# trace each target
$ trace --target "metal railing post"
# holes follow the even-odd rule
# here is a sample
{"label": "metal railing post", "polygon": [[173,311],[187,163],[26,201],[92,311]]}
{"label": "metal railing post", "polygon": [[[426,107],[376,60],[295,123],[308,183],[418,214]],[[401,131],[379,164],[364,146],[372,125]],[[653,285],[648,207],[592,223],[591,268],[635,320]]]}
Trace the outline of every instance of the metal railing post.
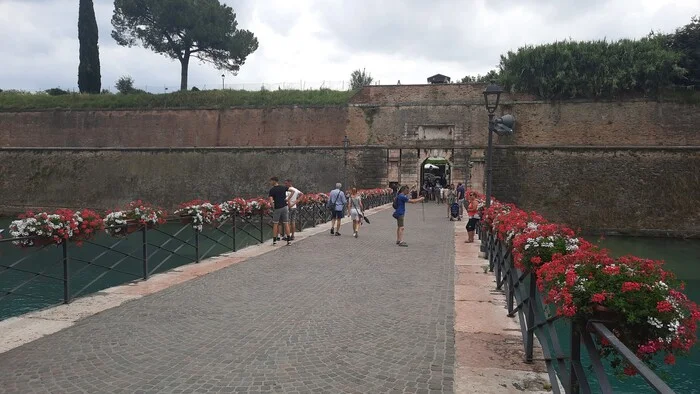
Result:
{"label": "metal railing post", "polygon": [[571,355],[569,377],[568,388],[567,393],[578,394],[580,391],[580,387],[577,374],[576,373],[576,369],[574,366],[575,363],[580,363],[581,351],[581,334],[577,326],[572,323],[571,326]]}
{"label": "metal railing post", "polygon": [[236,252],[237,251],[236,240],[236,220],[237,214],[233,214],[232,217],[232,228],[233,248],[232,247],[233,252]]}
{"label": "metal railing post", "polygon": [[317,225],[316,221],[317,215],[317,204],[314,203],[312,206],[312,217],[313,227],[316,227]]}
{"label": "metal railing post", "polygon": [[143,279],[147,281],[149,277],[148,260],[147,235],[147,226],[144,225],[141,229],[142,233],[142,253],[143,275]]}
{"label": "metal railing post", "polygon": [[529,293],[527,305],[526,323],[527,329],[526,343],[525,356],[525,363],[532,363],[534,356],[534,337],[535,315],[536,285],[536,276],[534,273],[530,273]]}
{"label": "metal railing post", "polygon": [[503,250],[498,244],[494,249],[499,248],[495,253],[491,253],[489,257],[490,261],[494,261],[496,268],[496,273],[497,283],[496,290],[502,290],[503,280],[502,278],[503,272],[502,268],[505,261],[506,260],[504,255]]}
{"label": "metal railing post", "polygon": [[64,239],[62,243],[63,265],[64,299],[64,304],[67,304],[71,302],[70,293],[70,287],[69,264],[68,241]]}
{"label": "metal railing post", "polygon": [[[264,235],[263,228],[264,224],[263,217],[264,215],[261,211],[260,216],[260,237],[261,243],[264,243]],[[276,234],[273,234],[273,238],[275,235]]]}
{"label": "metal railing post", "polygon": [[200,248],[200,243],[199,239],[200,239],[199,235],[199,231],[195,229],[195,249],[196,259],[196,263],[199,263],[200,261],[200,256],[199,252]]}

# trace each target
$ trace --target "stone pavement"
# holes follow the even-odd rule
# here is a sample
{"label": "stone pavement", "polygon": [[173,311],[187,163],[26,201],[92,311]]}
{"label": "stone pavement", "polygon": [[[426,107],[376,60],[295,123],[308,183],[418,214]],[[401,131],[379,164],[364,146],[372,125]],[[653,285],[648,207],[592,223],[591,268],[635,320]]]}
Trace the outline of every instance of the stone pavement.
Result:
{"label": "stone pavement", "polygon": [[395,223],[388,210],[371,217],[372,224],[363,226],[359,239],[352,238],[350,226],[344,225],[338,238],[323,233],[178,285],[84,319],[62,331],[0,354],[0,393],[50,392],[54,393],[215,392],[346,392],[369,393],[392,392],[453,392],[454,358],[454,227],[443,217],[444,207],[426,203],[423,223],[420,205],[411,205],[406,220],[407,249],[395,246]]}

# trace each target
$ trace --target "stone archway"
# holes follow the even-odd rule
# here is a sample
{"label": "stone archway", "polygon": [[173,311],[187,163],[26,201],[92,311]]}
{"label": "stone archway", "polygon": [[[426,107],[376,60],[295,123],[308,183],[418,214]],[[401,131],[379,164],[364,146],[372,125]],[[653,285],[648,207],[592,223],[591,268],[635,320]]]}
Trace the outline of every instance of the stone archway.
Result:
{"label": "stone archway", "polygon": [[424,180],[419,177],[422,177],[424,173],[424,166],[427,161],[432,158],[436,158],[443,159],[447,164],[449,171],[445,180],[448,184],[459,178],[454,178],[454,157],[452,149],[436,149],[420,149],[417,162],[418,162],[418,166],[417,173],[419,176],[416,183],[420,186]]}

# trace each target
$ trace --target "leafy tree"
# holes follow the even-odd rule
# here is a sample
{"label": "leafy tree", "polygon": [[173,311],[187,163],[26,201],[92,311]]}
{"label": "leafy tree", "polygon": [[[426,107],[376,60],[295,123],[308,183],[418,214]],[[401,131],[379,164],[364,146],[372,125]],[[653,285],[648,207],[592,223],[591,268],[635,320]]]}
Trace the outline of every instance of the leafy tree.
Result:
{"label": "leafy tree", "polygon": [[477,76],[470,76],[468,75],[461,79],[460,83],[487,83],[491,81],[500,81],[500,76],[496,70],[490,70],[487,74],[483,75],[478,74]]}
{"label": "leafy tree", "polygon": [[100,93],[101,87],[100,61],[99,57],[98,34],[98,29],[92,0],[80,0],[79,5],[78,30],[79,46],[80,44],[79,55],[78,85],[81,93],[90,93],[95,94]]}
{"label": "leafy tree", "polygon": [[231,7],[221,4],[219,0],[114,0],[115,9],[112,19],[113,28],[112,35],[119,45],[131,47],[139,43],[155,52],[178,60],[181,64],[181,90],[187,90],[189,61],[193,57],[204,62],[212,63],[217,69],[228,71],[236,74],[248,56],[258,48],[257,38],[250,31],[237,29],[236,15]]}
{"label": "leafy tree", "polygon": [[677,65],[681,55],[667,47],[661,37],[647,37],[639,40],[620,40],[615,42],[601,41],[589,41],[583,42],[565,41],[535,46],[527,46],[501,56],[500,67],[501,81],[508,90],[531,93],[545,99],[590,98],[607,98],[618,97],[625,93],[646,93],[654,94],[671,85],[674,79],[682,76],[685,71]]}
{"label": "leafy tree", "polygon": [[373,81],[373,77],[363,69],[361,70],[357,69],[351,73],[351,77],[350,84],[352,90],[360,89],[365,86],[371,85]]}
{"label": "leafy tree", "polygon": [[134,85],[134,81],[132,77],[128,76],[122,76],[116,81],[115,87],[119,93],[123,94],[127,94],[135,92]]}
{"label": "leafy tree", "polygon": [[676,30],[675,34],[671,34],[666,37],[670,48],[680,53],[681,57],[679,62],[679,66],[687,70],[687,75],[677,80],[677,83],[684,85],[700,85],[700,18],[697,16],[693,16],[690,23]]}

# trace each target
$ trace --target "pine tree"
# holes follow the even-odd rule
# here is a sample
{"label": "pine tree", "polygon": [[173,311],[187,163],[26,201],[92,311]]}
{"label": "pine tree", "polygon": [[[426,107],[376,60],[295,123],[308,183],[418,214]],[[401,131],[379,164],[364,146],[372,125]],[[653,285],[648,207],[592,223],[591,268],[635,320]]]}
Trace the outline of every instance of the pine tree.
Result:
{"label": "pine tree", "polygon": [[78,27],[80,50],[79,48],[80,60],[78,73],[78,85],[81,93],[89,93],[98,94],[101,90],[101,82],[99,52],[98,39],[98,29],[92,0],[80,0],[79,5],[79,12]]}

